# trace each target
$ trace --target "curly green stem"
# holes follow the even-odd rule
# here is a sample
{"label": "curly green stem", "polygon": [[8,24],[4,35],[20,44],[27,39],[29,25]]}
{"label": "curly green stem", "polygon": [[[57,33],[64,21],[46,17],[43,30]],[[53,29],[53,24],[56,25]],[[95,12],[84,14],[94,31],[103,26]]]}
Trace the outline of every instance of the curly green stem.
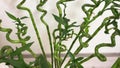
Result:
{"label": "curly green stem", "polygon": [[[81,29],[73,41],[71,45],[64,58],[62,61],[61,65],[62,65],[66,58],[68,54],[72,48],[74,44],[79,37],[79,36],[82,32],[86,26],[87,26],[97,18],[101,15],[102,15],[106,7],[106,6],[101,10],[103,11],[98,11],[100,12],[89,21],[86,21],[88,22],[84,21],[84,22],[85,23],[81,24]],[[84,25],[86,23],[88,24]],[[85,10],[84,8],[83,10]],[[83,24],[84,26],[82,26]],[[78,50],[77,52],[79,52]],[[80,48],[80,50],[81,50],[81,49]]]}
{"label": "curly green stem", "polygon": [[[88,37],[88,40],[84,43],[88,43],[98,32],[102,29],[105,24],[105,23],[108,19],[107,17],[103,22],[97,29],[89,39]],[[79,46],[74,53],[74,55],[76,55],[84,48],[81,46]],[[70,63],[70,61],[69,61],[66,65]],[[82,37],[81,36],[81,38],[82,38]]]}
{"label": "curly green stem", "polygon": [[62,4],[61,0],[60,2],[59,0],[56,5],[59,13],[59,16],[62,17],[62,10],[60,6],[60,4]]}
{"label": "curly green stem", "polygon": [[[60,5],[60,4],[64,4],[62,3],[64,2],[58,1],[56,4],[59,14],[59,17],[62,17],[62,9]],[[59,67],[60,68],[61,66],[60,67],[61,61],[57,60],[54,61],[57,62],[54,64],[58,66],[55,68]],[[61,31],[61,24],[58,24],[58,27]],[[62,58],[60,56],[61,52],[59,52],[57,56],[60,58]],[[62,40],[61,42],[61,37],[59,40],[59,44],[61,44]],[[60,37],[61,36],[61,32],[59,32]]]}
{"label": "curly green stem", "polygon": [[103,55],[99,53],[99,49],[102,47],[114,47],[116,45],[115,38],[117,32],[116,31],[112,34],[111,39],[111,43],[102,43],[96,46],[95,49],[95,55],[102,61],[106,61],[106,57]]}
{"label": "curly green stem", "polygon": [[12,43],[20,43],[20,40],[14,40],[10,38],[10,34],[12,33],[12,29],[8,28],[4,28],[0,27],[0,31],[5,32],[7,32],[6,37],[7,40]]}
{"label": "curly green stem", "polygon": [[17,6],[18,9],[25,10],[29,13],[33,26],[37,36],[38,41],[40,45],[40,47],[44,56],[46,57],[46,56],[43,46],[39,33],[36,25],[31,11],[29,11],[31,10],[25,7],[22,7],[22,6],[26,1],[27,0],[22,0]]}
{"label": "curly green stem", "polygon": [[[50,33],[50,30],[48,24],[44,21],[44,17],[47,13],[47,11],[39,7],[42,7],[41,2],[37,5],[37,10],[41,12],[43,12],[43,14],[40,18],[42,22],[46,27],[47,29],[47,33],[49,38],[49,42],[51,51],[51,58],[52,68],[53,68],[53,52],[52,41]],[[43,5],[44,5],[44,4],[43,3]]]}

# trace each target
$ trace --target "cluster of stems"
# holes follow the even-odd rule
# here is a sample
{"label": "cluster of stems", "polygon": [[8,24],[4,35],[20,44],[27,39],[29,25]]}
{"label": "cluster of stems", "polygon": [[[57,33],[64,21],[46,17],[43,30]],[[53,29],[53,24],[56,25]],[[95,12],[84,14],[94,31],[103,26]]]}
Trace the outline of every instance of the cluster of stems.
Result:
{"label": "cluster of stems", "polygon": [[[76,25],[76,22],[70,23],[70,19],[68,19],[66,13],[67,3],[74,0],[59,0],[56,2],[56,6],[58,11],[58,15],[53,14],[54,19],[55,19],[58,24],[58,27],[54,29],[53,33],[51,34],[49,26],[45,20],[44,17],[46,16],[47,12],[48,11],[43,8],[42,7],[46,4],[47,0],[40,0],[38,5],[36,7],[37,10],[43,14],[40,17],[41,22],[43,23],[46,28],[47,33],[49,41],[51,56],[51,61],[48,61],[47,58],[46,53],[44,49],[44,45],[43,44],[34,18],[32,12],[29,8],[23,6],[23,5],[26,1],[27,0],[22,0],[17,6],[18,9],[22,10],[27,11],[31,20],[31,22],[34,28],[34,30],[36,34],[42,54],[38,55],[34,53],[34,51],[30,48],[34,42],[27,42],[29,41],[31,37],[26,35],[27,33],[27,29],[30,27],[23,23],[22,24],[22,19],[28,18],[26,16],[19,18],[7,12],[6,13],[11,19],[15,21],[17,32],[16,34],[18,38],[18,40],[13,40],[10,36],[13,30],[10,28],[3,28],[1,25],[2,20],[0,20],[0,31],[2,32],[6,32],[6,40],[14,44],[21,44],[21,47],[19,48],[14,49],[10,46],[5,46],[0,49],[0,63],[2,62],[6,62],[6,64],[11,65],[15,68],[62,68],[60,67],[68,68],[66,67],[75,68],[82,68],[85,66],[82,66],[83,63],[89,61],[91,58],[96,57],[101,61],[106,61],[107,58],[103,54],[99,52],[99,49],[103,47],[115,47],[116,43],[115,38],[117,35],[120,36],[120,31],[118,27],[118,21],[120,17],[120,11],[119,13],[120,4],[119,6],[120,0],[91,0],[92,2],[92,4],[84,4],[82,7],[82,9],[85,14],[84,20],[81,25]],[[84,48],[88,48],[90,46],[89,43],[99,32],[99,31],[103,29],[105,29],[104,33],[107,34],[111,34],[109,33],[112,29],[113,31],[110,37],[111,43],[103,43],[105,42],[96,45],[94,53],[87,57],[80,57],[82,56],[76,57]],[[89,30],[90,31],[89,27],[93,27],[89,25],[98,19],[96,18],[98,18],[106,12],[107,11],[111,11],[112,15],[104,18],[100,25],[99,25],[93,33],[94,34],[90,34]],[[24,52],[26,49],[35,59],[35,61],[31,62],[28,65],[25,61],[22,52]],[[71,44],[69,48],[64,44],[64,41],[74,37],[75,37]],[[120,58],[118,58],[116,62],[113,64],[112,68],[118,68],[120,65]],[[77,48],[74,52],[71,52],[71,49],[74,47],[75,43],[75,42],[79,42],[79,46]],[[99,10],[97,14],[93,14],[98,7],[104,3],[103,7]],[[63,66],[63,65],[65,61],[68,56],[70,57],[65,66]],[[78,33],[75,33],[74,28],[80,28]],[[63,57],[60,55],[64,53],[66,55]],[[83,38],[86,38],[85,42],[84,40],[83,42]],[[17,60],[15,59],[16,55],[18,59]],[[112,27],[108,27],[111,26],[112,24]]]}

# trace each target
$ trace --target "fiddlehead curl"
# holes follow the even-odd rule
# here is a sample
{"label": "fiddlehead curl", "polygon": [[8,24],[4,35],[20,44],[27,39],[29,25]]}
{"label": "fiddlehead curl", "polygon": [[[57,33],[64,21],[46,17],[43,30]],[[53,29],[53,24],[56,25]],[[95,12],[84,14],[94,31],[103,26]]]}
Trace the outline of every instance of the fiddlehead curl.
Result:
{"label": "fiddlehead curl", "polygon": [[11,46],[5,46],[1,48],[0,53],[0,59],[3,58],[10,58],[10,54],[13,53],[14,50],[13,49]]}

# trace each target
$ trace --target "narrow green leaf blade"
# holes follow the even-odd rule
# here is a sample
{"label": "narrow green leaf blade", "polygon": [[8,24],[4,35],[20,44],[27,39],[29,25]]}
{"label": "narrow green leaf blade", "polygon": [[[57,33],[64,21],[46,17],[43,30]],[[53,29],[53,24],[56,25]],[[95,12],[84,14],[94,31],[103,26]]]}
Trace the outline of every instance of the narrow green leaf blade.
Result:
{"label": "narrow green leaf blade", "polygon": [[61,18],[56,15],[53,14],[54,18],[58,23],[63,24],[62,22],[63,22]]}
{"label": "narrow green leaf blade", "polygon": [[111,10],[115,17],[118,18],[119,18],[119,12],[117,11],[118,10],[113,7],[111,7]]}
{"label": "narrow green leaf blade", "polygon": [[20,18],[21,20],[24,19],[29,18],[26,16],[24,16]]}
{"label": "narrow green leaf blade", "polygon": [[17,55],[24,51],[29,49],[30,47],[34,42],[33,42],[26,44],[26,45],[16,49],[13,53],[12,55]]}
{"label": "narrow green leaf blade", "polygon": [[74,55],[70,52],[67,54],[70,56],[71,60],[75,60],[75,59]]}
{"label": "narrow green leaf blade", "polygon": [[14,15],[6,11],[6,15],[7,14],[10,19],[11,17],[11,19],[16,21],[17,19]]}

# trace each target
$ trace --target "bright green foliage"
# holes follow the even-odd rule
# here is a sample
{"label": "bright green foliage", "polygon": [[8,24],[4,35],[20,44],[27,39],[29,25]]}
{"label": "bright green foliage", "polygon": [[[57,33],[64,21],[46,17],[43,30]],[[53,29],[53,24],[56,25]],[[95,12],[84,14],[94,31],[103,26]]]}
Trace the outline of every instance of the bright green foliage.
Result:
{"label": "bright green foliage", "polygon": [[35,61],[35,66],[38,68],[51,68],[50,64],[49,63],[43,55],[41,55],[37,57]]}
{"label": "bright green foliage", "polygon": [[[52,35],[51,34],[49,26],[44,18],[46,15],[48,11],[43,8],[47,2],[47,0],[40,0],[36,8],[38,12],[42,13],[40,17],[40,19],[42,23],[46,28],[47,36],[48,36],[51,54],[51,61],[48,61],[46,55],[42,41],[38,30],[40,30],[36,27],[36,23],[31,10],[28,8],[23,6],[26,1],[27,0],[22,0],[17,6],[18,9],[26,11],[29,13],[29,16],[17,17],[14,15],[6,11],[7,16],[15,23],[16,27],[16,33],[17,39],[13,39],[10,37],[13,31],[14,30],[10,28],[6,28],[2,27],[1,22],[2,24],[2,20],[0,18],[0,32],[5,32],[7,41],[14,44],[18,44],[22,45],[18,47],[16,46],[15,50],[11,45],[6,45],[1,48],[0,49],[0,63],[4,62],[8,65],[10,65],[14,67],[15,68],[62,68],[60,67],[69,68],[84,68],[83,63],[89,61],[91,58],[96,57],[102,62],[103,62],[107,61],[107,57],[101,53],[99,51],[100,48],[105,47],[115,47],[116,45],[116,39],[115,41],[116,36],[120,36],[120,30],[118,27],[118,25],[120,17],[120,10],[119,12],[120,6],[120,0],[92,0],[90,1],[94,3],[88,4],[90,3],[85,4],[81,7],[84,13],[85,13],[85,17],[82,19],[84,20],[82,24],[76,26],[77,22],[72,22],[71,24],[71,20],[67,18],[66,12],[67,4],[68,3],[73,1],[75,0],[59,0],[56,2],[56,6],[58,11],[58,15],[56,14],[52,14],[56,22],[58,27],[54,29]],[[89,43],[98,33],[101,29],[104,29],[104,33],[107,34],[108,34],[112,35],[110,37],[110,43],[104,43],[96,44],[95,48],[95,52],[89,56],[85,57],[77,56],[81,51],[82,49],[87,48],[90,46]],[[29,26],[26,25],[22,20],[27,18],[31,19],[32,24],[36,34],[39,43],[40,49],[41,47],[42,54],[38,55],[34,53],[30,47],[34,44],[35,40],[34,42],[30,42],[31,37],[27,34]],[[89,25],[94,22],[99,17],[104,14],[105,11],[109,11],[113,14],[112,15],[105,18],[103,20],[96,30],[92,33],[94,34],[90,34],[90,27],[95,27]],[[28,51],[34,58],[34,61],[32,61],[28,63],[26,63],[23,53],[24,51]],[[120,58],[118,58],[111,68],[119,68],[120,66]],[[70,38],[74,38],[74,39],[71,43],[70,41],[71,44],[69,48],[66,47],[69,45],[65,45],[64,42],[69,40]],[[73,48],[76,41],[80,42],[79,43],[79,45],[75,51],[76,52],[71,52],[72,47]],[[101,9],[100,8],[98,12],[99,13],[93,14],[98,7],[104,3],[103,7]],[[69,57],[70,57],[69,61],[67,62],[65,66],[63,66],[63,64],[68,56]],[[80,28],[78,33],[77,34],[74,30],[74,28]],[[62,58],[61,54],[65,53],[65,56],[63,57]],[[83,42],[83,38],[86,38],[85,42],[84,40]],[[110,32],[111,30],[114,31],[110,34]],[[112,28],[111,26],[112,24]]]}
{"label": "bright green foliage", "polygon": [[84,58],[82,57],[75,58],[75,57],[70,51],[69,55],[71,59],[70,68],[82,68],[84,67],[80,64],[78,63]]}

